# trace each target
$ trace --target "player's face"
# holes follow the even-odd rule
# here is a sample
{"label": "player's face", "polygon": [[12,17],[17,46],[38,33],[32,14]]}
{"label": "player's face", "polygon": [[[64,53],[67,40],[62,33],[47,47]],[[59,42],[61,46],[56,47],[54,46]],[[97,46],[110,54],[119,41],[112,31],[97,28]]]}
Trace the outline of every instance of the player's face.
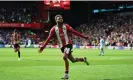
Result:
{"label": "player's face", "polygon": [[17,34],[17,32],[14,33]]}
{"label": "player's face", "polygon": [[63,18],[62,17],[58,17],[57,16],[56,21],[58,24],[62,24],[63,22]]}

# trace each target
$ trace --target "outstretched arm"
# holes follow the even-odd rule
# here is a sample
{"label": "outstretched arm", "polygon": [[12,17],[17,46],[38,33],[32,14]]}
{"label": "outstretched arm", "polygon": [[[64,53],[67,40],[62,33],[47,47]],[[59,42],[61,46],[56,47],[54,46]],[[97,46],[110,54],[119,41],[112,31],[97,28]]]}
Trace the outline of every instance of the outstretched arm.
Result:
{"label": "outstretched arm", "polygon": [[83,35],[83,34],[80,33],[76,31],[71,27],[68,25],[67,26],[69,31],[73,33],[75,35],[79,36],[83,38],[88,39],[88,37]]}
{"label": "outstretched arm", "polygon": [[20,43],[21,37],[20,33],[19,35],[18,33],[18,42],[16,43],[20,44],[21,42]]}
{"label": "outstretched arm", "polygon": [[49,42],[51,38],[52,38],[54,34],[54,30],[52,29],[51,28],[48,38],[46,40],[42,45],[42,48],[41,46],[39,52],[40,54]]}
{"label": "outstretched arm", "polygon": [[12,33],[11,39],[11,43],[13,46],[13,35]]}

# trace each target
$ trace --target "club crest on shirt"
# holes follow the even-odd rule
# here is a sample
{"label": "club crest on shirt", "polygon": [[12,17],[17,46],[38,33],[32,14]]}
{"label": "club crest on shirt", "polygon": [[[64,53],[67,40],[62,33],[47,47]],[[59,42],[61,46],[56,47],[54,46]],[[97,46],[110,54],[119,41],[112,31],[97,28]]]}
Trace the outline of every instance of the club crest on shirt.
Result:
{"label": "club crest on shirt", "polygon": [[63,36],[65,35],[62,33],[58,35]]}

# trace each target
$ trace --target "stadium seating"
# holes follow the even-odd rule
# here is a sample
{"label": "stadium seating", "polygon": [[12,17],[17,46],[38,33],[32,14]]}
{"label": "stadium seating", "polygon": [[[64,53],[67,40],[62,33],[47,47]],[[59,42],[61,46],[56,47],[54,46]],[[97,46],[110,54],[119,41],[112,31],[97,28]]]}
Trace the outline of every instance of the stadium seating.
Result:
{"label": "stadium seating", "polygon": [[[91,36],[90,40],[87,41],[88,46],[89,45],[98,45],[99,40],[100,36],[104,36],[104,37],[106,40],[106,45],[114,45],[112,44],[116,45],[116,43],[121,42],[126,46],[131,43],[132,40],[133,42],[133,16],[131,15],[125,16],[127,15],[123,16],[118,15],[120,14],[114,14],[116,15],[112,14],[113,15],[107,14],[109,15],[103,15],[102,17],[98,18],[94,18],[91,23],[92,24],[83,24],[76,28],[76,30],[81,32],[82,33],[86,35]],[[72,38],[74,43],[76,44],[80,44],[83,45],[84,41],[85,40],[81,39],[78,37],[73,36]],[[95,44],[94,43],[95,41]]]}

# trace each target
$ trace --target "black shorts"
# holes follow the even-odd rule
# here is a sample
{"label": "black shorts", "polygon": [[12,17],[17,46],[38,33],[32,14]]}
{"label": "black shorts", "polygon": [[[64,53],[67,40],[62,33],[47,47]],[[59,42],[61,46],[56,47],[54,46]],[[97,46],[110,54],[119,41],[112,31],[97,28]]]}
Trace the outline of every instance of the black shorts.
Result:
{"label": "black shorts", "polygon": [[14,48],[20,48],[19,44],[14,44]]}
{"label": "black shorts", "polygon": [[72,44],[69,44],[61,48],[62,53],[71,54],[73,52],[72,49],[73,48]]}

